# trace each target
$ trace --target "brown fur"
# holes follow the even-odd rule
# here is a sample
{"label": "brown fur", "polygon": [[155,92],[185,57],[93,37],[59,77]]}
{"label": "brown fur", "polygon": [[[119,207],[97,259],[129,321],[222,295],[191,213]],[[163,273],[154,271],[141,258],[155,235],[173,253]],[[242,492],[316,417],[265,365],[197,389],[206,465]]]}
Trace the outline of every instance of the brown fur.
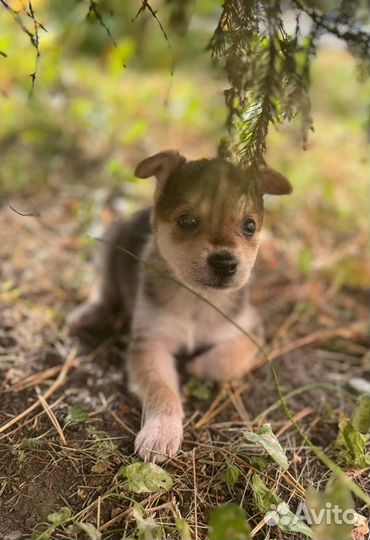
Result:
{"label": "brown fur", "polygon": [[[157,179],[154,207],[151,212],[151,227],[149,221],[149,211],[140,212],[129,221],[116,224],[106,237],[108,242],[100,256],[99,279],[90,300],[71,315],[68,323],[74,332],[106,322],[111,325],[115,314],[122,312],[130,323],[131,337],[127,361],[127,368],[132,390],[137,394],[143,405],[143,426],[136,440],[135,449],[143,459],[160,461],[175,454],[181,444],[183,414],[174,357],[182,350],[192,355],[200,348],[208,348],[187,364],[188,373],[220,382],[243,376],[256,363],[257,348],[250,339],[244,336],[219,313],[197,296],[191,290],[214,304],[247,331],[262,339],[262,327],[257,312],[249,302],[246,286],[257,254],[263,218],[263,197],[264,193],[285,194],[291,191],[290,183],[279,173],[268,168],[263,168],[257,176],[219,159],[187,162],[177,151],[165,151],[146,159],[137,166],[136,175],[144,178],[155,175]],[[233,262],[235,270],[225,275],[211,264],[212,255],[226,254]],[[185,214],[193,216],[198,224],[193,230],[181,228],[179,218]],[[118,250],[118,244],[146,260],[147,268],[139,267],[136,260]],[[256,230],[251,236],[242,231],[246,218],[255,220]]]}

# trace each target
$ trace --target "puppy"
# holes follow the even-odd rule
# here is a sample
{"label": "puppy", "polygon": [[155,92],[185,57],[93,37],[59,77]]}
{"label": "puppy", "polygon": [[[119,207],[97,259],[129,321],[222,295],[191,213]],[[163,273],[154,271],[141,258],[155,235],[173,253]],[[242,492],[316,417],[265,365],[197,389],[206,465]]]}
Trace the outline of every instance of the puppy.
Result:
{"label": "puppy", "polygon": [[[263,218],[263,194],[283,195],[292,192],[292,186],[284,176],[270,168],[261,168],[257,176],[224,160],[216,159],[189,161],[173,150],[161,152],[144,160],[137,166],[135,174],[140,178],[157,177],[153,209],[139,212],[131,220],[115,224],[107,234],[98,261],[97,282],[88,301],[71,314],[68,324],[74,333],[103,325],[113,325],[115,316],[121,312],[130,322],[130,342],[128,350],[127,367],[131,387],[143,404],[143,424],[135,443],[135,450],[143,459],[159,462],[176,454],[180,446],[183,434],[182,420],[183,412],[174,357],[183,351],[194,356],[185,367],[191,375],[221,382],[241,377],[253,366],[258,351],[256,345],[203,299],[214,304],[248,332],[261,338],[262,329],[259,317],[249,300],[246,286],[257,255]],[[122,250],[118,245],[145,261],[145,266]]]}

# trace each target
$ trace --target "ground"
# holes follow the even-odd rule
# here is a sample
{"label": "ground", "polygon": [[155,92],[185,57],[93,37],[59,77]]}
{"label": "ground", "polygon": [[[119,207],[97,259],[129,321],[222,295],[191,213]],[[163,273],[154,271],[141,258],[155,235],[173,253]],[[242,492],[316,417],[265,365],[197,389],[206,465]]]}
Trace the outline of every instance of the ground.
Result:
{"label": "ground", "polygon": [[[2,481],[0,518],[2,538],[26,538],[47,515],[62,506],[70,507],[75,518],[96,524],[108,538],[118,537],[133,526],[128,518],[134,498],[120,495],[119,467],[132,461],[134,436],[140,425],[140,408],[127,390],[124,369],[124,340],[119,336],[104,341],[89,355],[79,355],[76,343],[68,334],[64,324],[65,314],[84,297],[87,290],[80,277],[85,270],[89,274],[91,263],[81,257],[81,244],[75,239],[71,218],[80,201],[69,194],[61,192],[38,200],[27,200],[27,207],[37,208],[45,218],[21,217],[8,207],[3,208],[1,234],[3,272],[7,279],[2,284],[1,367],[3,373],[1,419],[2,426],[37,401],[38,392],[47,392],[67,361],[69,369],[58,388],[47,398],[48,406],[40,405],[0,435],[0,468]],[[288,403],[307,434],[330,454],[337,430],[336,414],[328,414],[329,406],[342,414],[353,406],[353,396],[345,388],[348,377],[365,376],[366,328],[367,301],[361,292],[345,287],[328,301],[328,282],[302,282],[286,253],[282,239],[265,238],[255,275],[253,297],[263,313],[281,385],[285,392],[301,389]],[[174,489],[168,494],[139,497],[143,508],[166,524],[169,539],[174,511],[180,513],[201,538],[205,536],[207,516],[211,509],[230,499],[250,500],[251,456],[259,453],[256,448],[242,441],[241,429],[269,422],[286,451],[291,464],[290,475],[282,474],[271,464],[266,477],[271,487],[279,485],[279,490],[295,501],[299,499],[299,490],[295,484],[322,486],[329,473],[311,454],[278,404],[278,398],[270,368],[265,365],[234,385],[211,389],[210,398],[205,401],[186,396],[185,441],[181,452],[165,466],[175,479]],[[90,414],[86,421],[63,429],[65,442],[61,438],[48,413],[50,407],[63,428],[69,407],[77,404]],[[226,489],[221,477],[229,461],[237,463],[243,473],[234,488]],[[365,486],[367,476],[365,472],[356,479]],[[61,537],[73,537],[75,533],[71,527]],[[25,201],[17,200],[17,209],[25,208]],[[182,380],[185,393],[189,386],[185,375]],[[251,514],[252,522],[258,523],[260,516]],[[106,433],[100,441],[95,430]]]}
{"label": "ground", "polygon": [[[146,204],[150,197],[145,182],[117,187],[117,182],[100,182],[107,158],[103,150],[93,160],[86,150],[91,140],[87,137],[76,156],[67,147],[65,169],[56,164],[51,182],[32,185],[22,180],[17,188],[5,177],[6,195],[1,199],[0,214],[1,277],[0,292],[0,536],[7,540],[39,536],[49,514],[67,506],[72,513],[65,523],[40,537],[81,538],[80,523],[91,523],[107,538],[179,538],[178,518],[185,519],[193,538],[207,538],[208,520],[212,510],[231,500],[245,508],[255,538],[302,538],[298,533],[286,532],[263,524],[263,514],[253,498],[252,477],[256,471],[268,486],[294,510],[310,485],[323,490],[331,472],[315,455],[282,408],[271,367],[265,363],[242,380],[222,387],[200,384],[181,375],[185,404],[185,439],[180,453],[163,466],[175,481],[171,491],[137,495],[125,490],[119,468],[135,461],[133,442],[140,425],[140,405],[127,389],[124,362],[126,337],[121,334],[95,340],[89,351],[69,335],[64,321],[68,312],[86,297],[92,277],[91,254],[95,243],[92,239],[116,216]],[[260,308],[266,328],[268,349],[278,374],[279,386],[294,417],[310,440],[344,469],[365,491],[369,491],[369,469],[350,466],[343,462],[335,445],[339,420],[352,412],[357,397],[348,384],[355,377],[368,378],[369,366],[367,324],[368,305],[365,293],[368,277],[364,207],[366,152],[360,125],[352,121],[344,128],[334,121],[335,111],[324,108],[325,95],[317,108],[317,132],[304,155],[291,128],[271,136],[269,161],[288,174],[297,191],[277,204],[269,200],[263,240],[251,288],[253,302]],[[260,446],[247,442],[242,430],[254,431],[269,422],[289,460],[289,470],[254,459],[264,454]],[[184,136],[176,134],[174,143],[186,153],[196,154],[195,133],[202,128],[192,122]],[[335,52],[322,57],[321,74],[336,60],[353,74],[353,64],[344,53]],[[143,149],[130,149],[122,154],[126,169],[132,170]],[[141,532],[135,504],[139,501],[152,534]],[[330,80],[326,89],[338,98],[334,107],[357,107],[336,95]],[[224,475],[234,465],[239,471],[235,484]],[[355,503],[358,513],[367,516],[365,504],[357,497]],[[25,158],[23,174],[30,159],[27,148],[17,143]],[[201,149],[206,153],[214,148],[212,140]],[[62,171],[72,175],[65,183]],[[13,172],[13,161],[5,164]],[[175,136],[165,133],[166,142]],[[87,178],[96,174],[99,182]],[[8,140],[11,155],[13,141]]]}

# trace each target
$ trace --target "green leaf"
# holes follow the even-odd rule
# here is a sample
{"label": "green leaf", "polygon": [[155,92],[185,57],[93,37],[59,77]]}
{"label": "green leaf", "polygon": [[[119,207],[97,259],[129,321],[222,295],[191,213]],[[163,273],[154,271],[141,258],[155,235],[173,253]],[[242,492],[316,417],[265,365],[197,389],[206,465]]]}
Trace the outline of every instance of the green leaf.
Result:
{"label": "green leaf", "polygon": [[358,397],[357,404],[352,415],[352,421],[354,428],[358,431],[363,434],[368,434],[370,431],[370,395],[364,394]]}
{"label": "green leaf", "polygon": [[288,505],[278,496],[269,489],[258,474],[254,474],[252,478],[253,494],[255,503],[259,511],[264,515],[264,519],[267,525],[272,526],[276,526],[283,531],[288,532],[296,532],[301,533],[311,538],[313,536],[310,527],[290,510]]}
{"label": "green leaf", "polygon": [[249,432],[244,432],[244,437],[250,442],[258,444],[262,446],[275,462],[285,470],[287,470],[289,466],[287,457],[278,440],[272,431],[270,424],[264,424],[257,433]]}
{"label": "green leaf", "polygon": [[144,493],[157,492],[164,489],[166,491],[172,488],[173,484],[172,477],[161,467],[153,463],[137,462],[121,468],[119,472],[126,480],[123,485],[124,489],[134,493]]}
{"label": "green leaf", "polygon": [[270,457],[266,456],[253,456],[249,458],[249,459],[251,467],[258,470],[262,472],[266,470],[271,463]]}
{"label": "green leaf", "polygon": [[177,531],[179,536],[177,537],[181,540],[192,540],[192,534],[190,529],[185,519],[181,518],[176,518],[175,521]]}
{"label": "green leaf", "polygon": [[90,540],[101,540],[102,533],[92,524],[90,523],[77,522],[78,527],[86,533]]}
{"label": "green leaf", "polygon": [[[329,481],[324,492],[317,491],[312,488],[307,491],[307,511],[312,523],[312,529],[315,540],[351,540],[352,524],[345,524],[345,521],[337,511],[338,507],[342,511],[349,510],[353,510],[353,501],[350,488],[342,479],[333,477]],[[334,515],[330,508],[335,508],[336,513],[339,517],[335,519]]]}
{"label": "green leaf", "polygon": [[336,442],[336,447],[340,449],[340,456],[347,465],[361,469],[370,466],[370,457],[369,453],[366,453],[366,444],[369,438],[369,435],[365,435],[356,430],[351,420],[344,420],[339,423],[339,433]]}
{"label": "green leaf", "polygon": [[138,531],[138,540],[161,540],[163,537],[163,531],[161,527],[156,523],[152,516],[144,517],[142,508],[138,503],[134,503],[134,508],[132,514],[136,522],[137,527]]}
{"label": "green leaf", "polygon": [[212,512],[209,522],[209,540],[246,540],[250,538],[251,530],[247,520],[247,518],[245,510],[235,503],[230,503],[217,509]]}
{"label": "green leaf", "polygon": [[67,416],[66,417],[65,422],[65,426],[75,425],[76,424],[85,422],[88,418],[88,412],[78,405],[73,406],[69,407]]}
{"label": "green leaf", "polygon": [[255,473],[252,478],[253,494],[255,502],[258,509],[262,514],[266,514],[271,511],[273,506],[276,506],[283,501],[269,489],[267,487],[259,475]]}
{"label": "green leaf", "polygon": [[207,384],[195,378],[190,378],[185,388],[186,392],[188,395],[200,400],[209,400],[211,396],[211,390]]}
{"label": "green leaf", "polygon": [[221,480],[223,480],[229,487],[233,488],[237,482],[239,478],[240,474],[240,472],[239,468],[235,465],[231,463],[228,463],[226,468],[223,472],[221,476]]}
{"label": "green leaf", "polygon": [[72,514],[70,508],[66,507],[61,507],[57,512],[51,513],[47,516],[47,520],[51,523],[52,523],[54,527],[57,527],[66,522],[70,520]]}

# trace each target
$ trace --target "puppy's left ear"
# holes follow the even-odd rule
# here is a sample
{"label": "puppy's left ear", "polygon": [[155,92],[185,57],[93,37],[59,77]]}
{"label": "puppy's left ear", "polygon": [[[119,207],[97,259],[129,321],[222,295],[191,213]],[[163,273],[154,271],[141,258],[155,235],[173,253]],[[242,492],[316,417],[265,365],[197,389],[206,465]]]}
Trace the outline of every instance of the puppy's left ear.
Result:
{"label": "puppy's left ear", "polygon": [[261,190],[262,194],[283,195],[290,194],[293,190],[292,186],[286,177],[277,171],[269,167],[264,166],[259,169],[260,174],[258,180],[259,186]]}
{"label": "puppy's left ear", "polygon": [[181,164],[185,163],[186,159],[178,151],[172,150],[166,150],[149,157],[138,164],[135,170],[135,176],[142,178],[148,178],[155,175],[161,187],[173,171]]}

